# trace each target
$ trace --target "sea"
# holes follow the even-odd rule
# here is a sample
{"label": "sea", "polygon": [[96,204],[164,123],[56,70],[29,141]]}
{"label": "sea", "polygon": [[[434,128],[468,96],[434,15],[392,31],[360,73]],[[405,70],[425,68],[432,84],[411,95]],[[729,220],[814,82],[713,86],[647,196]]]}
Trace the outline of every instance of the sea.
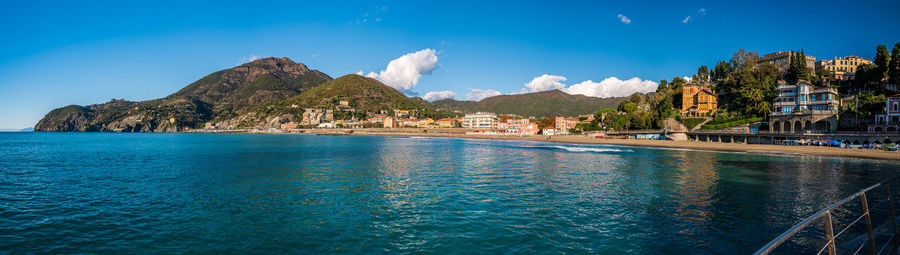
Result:
{"label": "sea", "polygon": [[[846,158],[750,153],[737,153],[599,145],[580,145],[544,142],[418,137],[344,136],[278,134],[0,133],[0,254],[144,254],[148,253],[229,254],[664,254],[745,254],[754,252],[793,225],[830,204],[882,180],[900,174],[900,163]],[[822,246],[820,224],[779,248],[785,253],[816,251]],[[886,211],[873,194],[870,199],[874,214]],[[852,219],[850,208],[837,215]]]}

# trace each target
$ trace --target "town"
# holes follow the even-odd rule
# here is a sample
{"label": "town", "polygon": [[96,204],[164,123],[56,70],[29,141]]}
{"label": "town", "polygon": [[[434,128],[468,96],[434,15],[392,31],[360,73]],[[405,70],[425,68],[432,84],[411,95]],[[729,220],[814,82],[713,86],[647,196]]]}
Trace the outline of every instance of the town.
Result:
{"label": "town", "polygon": [[616,109],[604,109],[576,116],[521,116],[509,113],[475,112],[465,113],[457,111],[451,116],[432,118],[420,113],[418,109],[395,109],[376,112],[358,113],[349,100],[342,100],[332,109],[304,108],[301,121],[281,123],[279,129],[253,130],[257,132],[312,132],[316,129],[404,129],[404,131],[442,133],[518,136],[536,136],[582,135],[597,138],[661,139],[795,145],[806,144],[898,150],[896,143],[900,138],[900,89],[900,42],[889,53],[885,45],[877,46],[875,60],[857,56],[847,56],[821,60],[800,51],[780,51],[759,56],[756,52],[739,50],[727,61],[718,61],[712,70],[702,65],[693,77],[676,77],[670,82],[662,80],[656,92],[643,95],[637,93],[620,102]]}

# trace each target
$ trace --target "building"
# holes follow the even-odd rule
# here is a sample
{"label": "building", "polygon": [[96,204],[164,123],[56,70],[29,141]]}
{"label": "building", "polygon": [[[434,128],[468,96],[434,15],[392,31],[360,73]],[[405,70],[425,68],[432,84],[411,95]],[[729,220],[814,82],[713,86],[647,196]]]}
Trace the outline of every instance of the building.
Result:
{"label": "building", "polygon": [[[792,57],[793,56],[792,51],[778,51],[780,52],[771,53],[763,55],[757,63],[761,63],[768,62],[773,64],[782,72],[786,72],[790,65]],[[812,56],[806,56],[806,62],[808,69],[814,75],[816,58]]]}
{"label": "building", "polygon": [[830,71],[835,79],[842,80],[854,80],[856,71],[858,65],[867,64],[871,64],[873,61],[857,56],[848,56],[840,58],[836,58],[829,60],[818,61],[816,67],[816,71]]}
{"label": "building", "polygon": [[868,133],[898,133],[900,130],[900,94],[897,94],[890,96],[886,99],[885,112],[882,114],[877,114],[875,117],[875,123],[868,126]]}
{"label": "building", "polygon": [[347,100],[340,100],[339,103],[339,105],[344,106],[349,106],[349,101]]}
{"label": "building", "polygon": [[530,119],[507,119],[506,122],[502,122],[498,123],[498,129],[501,134],[516,135],[536,135],[540,131],[536,123],[530,123]]}
{"label": "building", "polygon": [[407,116],[408,117],[412,117],[416,116],[416,110],[401,110],[395,109],[394,112],[394,116],[397,117]]}
{"label": "building", "polygon": [[418,120],[418,127],[431,127],[435,125],[435,121],[433,119],[429,118],[425,118],[425,119]]}
{"label": "building", "polygon": [[384,116],[376,116],[368,119],[368,122],[373,123],[384,123],[385,119],[390,117]]}
{"label": "building", "polygon": [[392,128],[397,126],[397,124],[394,118],[389,117],[385,117],[383,120],[383,127],[386,128]]}
{"label": "building", "polygon": [[399,126],[406,127],[419,127],[419,120],[412,118],[408,118],[404,119],[398,119],[398,122]]}
{"label": "building", "polygon": [[689,117],[694,117],[709,116],[717,110],[717,98],[715,92],[707,88],[698,85],[694,83],[689,83],[684,85],[683,84],[682,105],[682,116]]}
{"label": "building", "polygon": [[573,118],[559,117],[555,117],[555,122],[554,127],[558,133],[567,133],[569,129],[570,130],[575,128],[575,126],[579,123],[578,119]]}
{"label": "building", "polygon": [[473,114],[466,114],[462,119],[461,123],[462,127],[467,128],[485,128],[494,129],[498,127],[499,119],[496,114],[487,112],[478,112]]}
{"label": "building", "polygon": [[435,122],[438,127],[445,128],[449,128],[454,127],[454,123],[453,119],[447,118],[444,118],[440,119]]}
{"label": "building", "polygon": [[547,128],[544,128],[541,133],[543,134],[541,135],[549,136],[561,134],[558,131],[560,130],[550,127]]}
{"label": "building", "polygon": [[776,88],[778,94],[773,103],[774,108],[769,118],[770,132],[781,133],[831,133],[836,131],[838,109],[840,105],[840,98],[836,88],[815,88],[807,80],[801,80],[796,84],[787,84],[783,81],[779,81]]}
{"label": "building", "polygon": [[296,122],[287,122],[289,123],[284,123],[280,124],[280,129],[283,130],[296,129],[298,125]]}

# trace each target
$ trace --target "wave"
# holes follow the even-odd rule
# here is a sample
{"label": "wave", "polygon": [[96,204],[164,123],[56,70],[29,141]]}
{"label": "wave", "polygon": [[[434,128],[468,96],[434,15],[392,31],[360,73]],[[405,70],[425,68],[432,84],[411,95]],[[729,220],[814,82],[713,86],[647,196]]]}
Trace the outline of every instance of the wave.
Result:
{"label": "wave", "polygon": [[606,148],[584,147],[579,147],[559,146],[551,146],[554,148],[560,149],[572,152],[629,152],[626,150],[618,149]]}

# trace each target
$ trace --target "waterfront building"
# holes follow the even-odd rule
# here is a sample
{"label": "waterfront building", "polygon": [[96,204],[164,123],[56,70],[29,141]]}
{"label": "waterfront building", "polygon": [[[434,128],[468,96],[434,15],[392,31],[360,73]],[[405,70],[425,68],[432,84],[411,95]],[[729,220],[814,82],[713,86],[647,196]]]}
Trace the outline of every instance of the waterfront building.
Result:
{"label": "waterfront building", "polygon": [[498,126],[499,120],[496,114],[487,112],[479,112],[472,114],[466,114],[462,119],[461,123],[462,127],[467,128],[487,128],[494,129]]}
{"label": "waterfront building", "polygon": [[541,133],[543,134],[541,135],[549,136],[556,135],[560,134],[558,129],[551,127],[547,127],[549,128],[544,128]]}
{"label": "waterfront building", "polygon": [[419,120],[412,118],[408,118],[404,119],[398,119],[398,125],[404,127],[418,127],[419,125]]}
{"label": "waterfront building", "polygon": [[708,88],[700,86],[695,83],[689,83],[684,85],[683,86],[682,107],[681,111],[683,116],[688,117],[694,117],[709,116],[717,110],[717,98],[715,92],[714,92]]}
{"label": "waterfront building", "polygon": [[[791,61],[793,57],[792,51],[780,51],[776,52],[763,55],[759,60],[758,63],[762,63],[767,62],[774,64],[781,72],[785,72],[788,70]],[[812,75],[815,70],[816,57],[806,55],[806,64]]]}
{"label": "waterfront building", "polygon": [[454,123],[453,119],[449,118],[444,118],[437,120],[436,123],[437,126],[443,128],[450,128],[454,126]]}
{"label": "waterfront building", "polygon": [[506,122],[502,122],[498,123],[498,129],[501,134],[518,135],[534,135],[538,133],[539,129],[537,123],[530,123],[530,119],[507,119]]}
{"label": "waterfront building", "polygon": [[435,122],[433,119],[429,118],[425,118],[425,119],[418,120],[418,127],[429,127],[433,126]]}
{"label": "waterfront building", "polygon": [[863,64],[872,64],[872,61],[858,56],[848,56],[840,58],[836,58],[829,60],[818,61],[816,67],[817,72],[823,70],[832,72],[832,77],[839,80],[854,80],[857,66]]}
{"label": "waterfront building", "polygon": [[395,119],[391,117],[384,117],[383,122],[383,127],[386,128],[392,128],[397,126]]}
{"label": "waterfront building", "polygon": [[900,130],[900,94],[896,94],[888,97],[887,96],[884,113],[875,115],[875,123],[868,126],[868,133],[898,133]]}
{"label": "waterfront building", "polygon": [[555,117],[555,123],[554,127],[558,133],[567,133],[569,129],[570,130],[575,128],[575,126],[579,123],[578,119],[573,118],[561,117]]}
{"label": "waterfront building", "polygon": [[298,125],[296,122],[287,122],[289,123],[284,123],[280,124],[280,129],[283,130],[296,129]]}
{"label": "waterfront building", "polygon": [[774,108],[769,117],[769,124],[770,132],[783,133],[801,133],[805,132],[832,133],[836,131],[838,119],[837,115],[840,104],[840,98],[837,89],[828,87],[817,88],[805,80],[801,80],[796,84],[787,84],[783,81],[777,82],[776,89],[778,94],[773,103]]}

